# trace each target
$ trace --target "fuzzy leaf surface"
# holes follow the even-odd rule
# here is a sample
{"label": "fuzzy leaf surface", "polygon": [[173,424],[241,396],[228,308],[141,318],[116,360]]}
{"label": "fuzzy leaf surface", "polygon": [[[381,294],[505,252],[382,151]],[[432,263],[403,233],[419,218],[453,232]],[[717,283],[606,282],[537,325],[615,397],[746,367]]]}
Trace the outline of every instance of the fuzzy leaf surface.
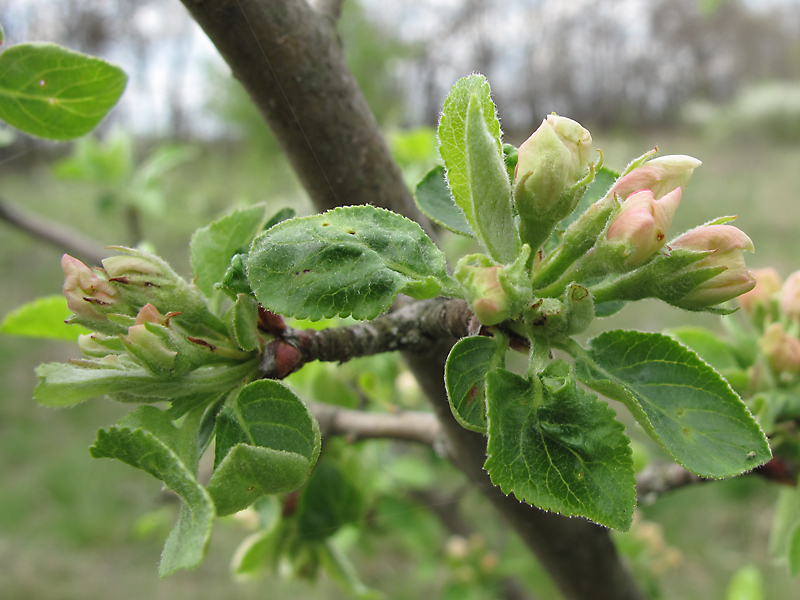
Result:
{"label": "fuzzy leaf surface", "polygon": [[320,451],[320,433],[315,419],[302,402],[291,390],[279,383],[269,380],[260,380],[243,387],[235,401],[224,408],[217,417],[215,468],[207,489],[214,500],[219,515],[231,514],[245,508],[264,494],[286,493],[299,488],[307,479]]}
{"label": "fuzzy leaf surface", "polygon": [[455,233],[474,238],[475,234],[468,222],[463,212],[454,201],[447,184],[444,168],[438,164],[426,174],[418,184],[415,191],[415,198],[418,206],[423,213],[436,223]]}
{"label": "fuzzy leaf surface", "polygon": [[492,104],[490,115],[484,115],[481,105],[486,103],[477,95],[472,93],[468,104],[465,143],[466,141],[469,191],[474,213],[473,227],[493,258],[500,263],[512,263],[516,257],[519,246],[519,241],[516,234],[517,230],[513,215],[510,184],[499,140],[486,121],[498,121]]}
{"label": "fuzzy leaf surface", "polygon": [[49,139],[63,140],[79,137],[91,131],[117,102],[127,84],[127,76],[121,69],[98,58],[75,52],[54,44],[29,43],[12,46],[0,54],[0,119],[21,130],[33,135]]}
{"label": "fuzzy leaf surface", "polygon": [[475,231],[475,216],[470,185],[467,140],[467,129],[468,109],[471,97],[475,95],[485,120],[488,133],[495,141],[502,158],[501,135],[499,121],[496,116],[496,108],[492,100],[490,86],[483,75],[472,75],[461,79],[454,84],[444,104],[438,130],[438,134],[440,145],[439,150],[446,169],[447,180],[455,202],[464,214],[469,223]]}
{"label": "fuzzy leaf surface", "polygon": [[692,351],[671,338],[661,334],[618,330],[604,333],[590,341],[590,350],[576,361],[576,370],[579,378],[589,387],[626,405],[646,431],[668,451],[682,466],[701,476],[718,478],[734,476],[766,462],[771,456],[767,440],[745,405],[723,378]]}
{"label": "fuzzy leaf surface", "polygon": [[211,497],[196,480],[197,448],[197,420],[190,415],[180,429],[175,427],[165,412],[152,407],[143,407],[122,420],[118,425],[107,430],[100,430],[96,441],[89,451],[94,458],[113,458],[150,473],[179,495],[183,501],[178,522],[166,540],[158,572],[163,577],[183,568],[189,569],[197,566],[204,558],[210,538],[215,511]]}
{"label": "fuzzy leaf surface", "polygon": [[472,336],[459,340],[450,351],[445,366],[445,385],[451,409],[456,420],[465,428],[482,433],[486,431],[485,385],[487,375],[494,365],[498,350],[497,342],[492,337]]}
{"label": "fuzzy leaf surface", "polygon": [[355,206],[334,209],[323,214],[293,219],[278,224],[255,239],[246,262],[248,278],[258,300],[267,308],[279,314],[315,320],[337,316],[371,319],[388,310],[397,294],[402,292],[419,299],[435,297],[449,278],[446,272],[445,257],[416,223],[390,211],[370,206]]}
{"label": "fuzzy leaf surface", "polygon": [[214,284],[222,281],[234,255],[246,248],[263,226],[266,217],[264,204],[237,210],[198,230],[191,237],[190,252],[194,282],[207,297],[211,296],[214,290]]}
{"label": "fuzzy leaf surface", "polygon": [[570,371],[550,375],[546,370],[541,378],[531,381],[503,369],[499,369],[487,375],[488,458],[484,466],[493,481],[506,494],[513,493],[519,499],[543,509],[555,511],[567,516],[580,515],[607,527],[627,530],[631,524],[635,502],[635,481],[630,446],[622,424],[616,420],[614,411],[593,395],[578,388]]}
{"label": "fuzzy leaf surface", "polygon": [[0,325],[0,332],[8,334],[29,337],[72,341],[76,341],[81,334],[87,334],[91,332],[77,324],[69,325],[63,322],[73,313],[67,306],[66,298],[62,295],[54,295],[36,299],[19,307],[7,315]]}

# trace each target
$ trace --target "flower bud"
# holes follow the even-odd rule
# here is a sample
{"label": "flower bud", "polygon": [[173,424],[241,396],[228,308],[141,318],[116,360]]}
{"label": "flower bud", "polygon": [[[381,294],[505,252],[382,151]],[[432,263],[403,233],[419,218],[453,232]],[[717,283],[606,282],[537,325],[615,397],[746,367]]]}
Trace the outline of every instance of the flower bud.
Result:
{"label": "flower bud", "polygon": [[756,279],[745,265],[743,250],[754,251],[753,243],[747,235],[737,228],[727,225],[710,225],[696,228],[685,233],[670,244],[670,248],[694,251],[713,251],[710,255],[688,267],[689,271],[711,268],[722,268],[720,272],[698,285],[674,304],[682,308],[697,309],[712,306],[734,298],[752,289],[756,284]]}
{"label": "flower bud", "polygon": [[62,290],[67,299],[68,308],[79,318],[87,320],[105,320],[104,313],[118,301],[117,293],[113,285],[85,265],[77,259],[65,254],[62,258],[61,264],[65,277],[64,284]]}
{"label": "flower bud", "polygon": [[150,371],[157,374],[169,373],[174,367],[178,351],[171,348],[164,341],[169,337],[157,334],[143,323],[129,327],[127,337],[123,342],[132,355],[141,360]]}
{"label": "flower bud", "polygon": [[778,272],[773,268],[761,269],[753,270],[752,273],[756,280],[756,284],[754,288],[738,297],[737,302],[744,311],[748,313],[752,313],[758,305],[767,306],[772,296],[781,290],[782,282]]}
{"label": "flower bud", "polygon": [[677,188],[687,186],[694,169],[703,164],[698,159],[684,155],[671,155],[653,159],[634,169],[619,179],[612,187],[610,191],[624,200],[631,194],[640,190],[650,189],[657,200]]}
{"label": "flower bud", "polygon": [[780,306],[781,310],[785,315],[794,320],[800,321],[800,271],[796,271],[789,276],[782,286],[780,297]]}
{"label": "flower bud", "polygon": [[773,322],[766,330],[764,334],[758,341],[759,348],[764,355],[773,371],[777,374],[787,372],[796,374],[800,372],[800,340],[786,333],[782,324]]}
{"label": "flower bud", "polygon": [[665,244],[665,237],[681,198],[682,189],[678,187],[659,199],[655,198],[654,193],[647,188],[629,195],[623,204],[621,210],[610,223],[606,237],[608,242],[614,246],[622,246],[622,256],[626,267],[636,266],[657,252]]}
{"label": "flower bud", "polygon": [[573,185],[583,178],[588,167],[592,141],[590,133],[573,120],[555,115],[548,115],[539,128],[518,148],[518,160],[515,172],[515,183],[522,186],[535,197],[535,211],[543,213],[548,212],[567,188]]}
{"label": "flower bud", "polygon": [[488,326],[497,324],[511,317],[510,308],[510,300],[500,284],[498,277],[498,269],[503,268],[497,266],[479,267],[464,265],[460,271],[459,280],[467,289],[470,297],[474,298],[471,303],[471,307],[476,317],[481,324]]}

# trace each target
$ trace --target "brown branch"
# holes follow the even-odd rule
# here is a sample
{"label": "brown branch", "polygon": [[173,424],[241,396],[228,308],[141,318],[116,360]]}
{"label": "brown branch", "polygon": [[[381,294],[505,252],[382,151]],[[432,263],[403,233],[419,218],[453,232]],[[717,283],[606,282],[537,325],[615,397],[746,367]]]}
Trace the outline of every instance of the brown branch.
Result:
{"label": "brown branch", "polygon": [[392,313],[385,314],[371,321],[348,326],[321,330],[283,328],[272,332],[279,337],[266,345],[261,367],[262,375],[266,378],[279,379],[298,369],[304,364],[315,360],[342,363],[358,357],[393,351],[423,352],[429,350],[442,338],[460,338],[466,336],[473,313],[464,301],[457,299],[438,298],[431,300],[412,302]]}
{"label": "brown branch", "polygon": [[417,442],[433,447],[441,437],[441,430],[438,419],[433,413],[410,411],[394,414],[360,411],[317,402],[307,402],[308,406],[319,422],[322,435],[341,435],[354,440],[381,438]]}
{"label": "brown branch", "polygon": [[0,197],[0,219],[40,240],[53,246],[90,264],[100,264],[101,260],[108,256],[102,245],[73,230],[68,229],[62,225],[20,209],[4,199]]}
{"label": "brown branch", "polygon": [[637,498],[639,504],[652,504],[663,494],[686,486],[708,481],[688,471],[678,464],[674,463],[651,462],[637,474]]}

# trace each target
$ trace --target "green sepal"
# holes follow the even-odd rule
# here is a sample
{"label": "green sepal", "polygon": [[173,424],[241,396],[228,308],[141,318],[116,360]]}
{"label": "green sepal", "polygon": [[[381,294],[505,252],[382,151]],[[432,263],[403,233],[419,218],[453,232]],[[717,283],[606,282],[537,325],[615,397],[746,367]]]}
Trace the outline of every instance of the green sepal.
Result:
{"label": "green sepal", "polygon": [[116,103],[125,89],[128,77],[121,69],[98,58],[72,51],[55,44],[27,43],[12,46],[0,54],[0,119],[27,133],[47,139],[63,140],[79,137],[94,129]]}
{"label": "green sepal", "polygon": [[503,492],[542,509],[555,511],[567,516],[580,515],[608,527],[627,530],[632,522],[635,499],[635,480],[630,446],[623,427],[609,407],[594,396],[578,388],[568,366],[562,361],[556,361],[531,381],[503,369],[492,371],[487,376],[488,457],[484,466],[493,481]]}
{"label": "green sepal", "polygon": [[279,314],[315,320],[337,316],[352,316],[357,319],[371,319],[388,310],[398,293],[408,291],[418,298],[435,296],[441,288],[432,284],[432,280],[457,288],[447,274],[444,255],[417,224],[402,216],[383,209],[365,205],[339,208],[321,214],[282,222],[255,239],[246,262],[248,278],[257,298],[263,306]]}
{"label": "green sepal", "polygon": [[422,213],[434,222],[455,233],[470,237],[475,237],[475,233],[467,221],[461,208],[455,203],[448,187],[444,168],[438,164],[430,170],[417,185],[415,191],[415,200]]}
{"label": "green sepal", "polygon": [[247,277],[246,265],[247,253],[241,253],[233,256],[229,265],[220,283],[215,284],[215,288],[223,292],[232,299],[235,300],[239,294],[243,294],[254,295]]}
{"label": "green sepal", "polygon": [[286,493],[299,488],[307,479],[320,451],[320,432],[315,418],[296,395],[280,383],[269,380],[258,380],[243,387],[235,399],[218,414],[216,426],[215,468],[207,488],[216,506],[218,515],[231,514],[247,507],[264,494]]}
{"label": "green sepal", "polygon": [[678,462],[687,469],[703,477],[723,478],[737,475],[752,469],[769,460],[771,453],[765,436],[743,402],[723,378],[691,350],[671,338],[661,334],[618,330],[604,333],[591,340],[588,352],[578,349],[576,344],[562,346],[576,357],[576,373],[583,383],[610,398],[623,402],[646,431]]}
{"label": "green sepal", "polygon": [[473,336],[459,340],[450,351],[445,366],[445,383],[449,404],[455,418],[463,428],[486,434],[486,417],[485,394],[486,376],[492,369],[504,366],[504,356],[507,345],[499,338]]}

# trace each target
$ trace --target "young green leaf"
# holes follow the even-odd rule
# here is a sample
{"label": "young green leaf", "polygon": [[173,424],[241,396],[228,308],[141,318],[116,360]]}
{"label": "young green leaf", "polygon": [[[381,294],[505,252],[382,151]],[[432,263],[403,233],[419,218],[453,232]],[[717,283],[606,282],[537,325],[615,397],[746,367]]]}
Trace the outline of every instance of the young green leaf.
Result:
{"label": "young green leaf", "polygon": [[196,231],[191,238],[190,251],[194,283],[208,298],[214,293],[214,284],[222,281],[234,255],[250,244],[258,232],[262,229],[266,216],[264,204],[237,210]]}
{"label": "young green leaf", "polygon": [[416,187],[415,194],[416,203],[422,212],[430,219],[454,233],[475,238],[475,234],[465,217],[463,212],[454,201],[447,184],[444,167],[437,165],[426,174]]}
{"label": "young green leaf", "polygon": [[445,366],[445,385],[451,409],[456,420],[465,428],[482,433],[486,432],[485,384],[487,374],[497,362],[499,348],[496,339],[488,337],[473,336],[459,340],[450,351]]}
{"label": "young green leaf", "polygon": [[635,501],[635,481],[630,446],[622,425],[608,406],[577,387],[573,376],[564,362],[552,364],[542,376],[531,381],[503,369],[490,372],[487,377],[488,458],[484,466],[493,481],[506,494],[513,492],[517,498],[543,509],[559,512],[567,516],[580,515],[606,526],[627,531],[631,523]]}
{"label": "young green leaf", "polygon": [[481,108],[482,102],[476,94],[472,94],[468,103],[465,140],[469,188],[474,214],[473,228],[486,246],[491,256],[499,263],[510,263],[514,261],[520,246],[513,214],[511,196],[511,187],[506,170],[501,147],[487,125],[487,120],[496,118],[493,109],[489,118],[485,117]]}
{"label": "young green leaf", "polygon": [[181,428],[176,428],[165,412],[152,407],[143,407],[122,420],[117,426],[98,432],[98,437],[90,452],[94,458],[113,458],[150,473],[179,495],[183,501],[178,522],[166,541],[158,573],[163,577],[179,569],[196,567],[205,557],[215,513],[211,497],[196,480],[196,467],[198,458],[197,437],[198,417],[203,413],[199,411],[189,415]]}
{"label": "young green leaf", "polygon": [[245,508],[262,495],[289,492],[299,488],[306,480],[319,454],[320,446],[320,434],[316,420],[297,396],[282,384],[269,380],[260,380],[243,387],[235,401],[221,411],[217,418],[215,469],[207,487],[221,516],[234,513]]}
{"label": "young green leaf", "polygon": [[671,338],[660,334],[618,330],[604,333],[590,341],[590,351],[577,353],[576,370],[578,377],[589,387],[626,405],[646,431],[668,451],[681,465],[700,476],[717,478],[734,476],[766,462],[772,456],[765,436],[741,400],[722,377],[690,350]]}
{"label": "young green leaf", "polygon": [[417,298],[428,298],[438,295],[443,283],[449,283],[444,256],[416,223],[389,211],[371,206],[340,207],[320,215],[298,218],[278,224],[255,239],[246,261],[248,278],[258,300],[267,308],[279,314],[315,320],[336,316],[352,316],[357,319],[370,319],[387,310],[398,293],[402,292]]}
{"label": "young green leaf", "polygon": [[797,522],[793,527],[789,536],[788,547],[788,552],[789,570],[792,577],[795,577],[800,574],[800,522]]}
{"label": "young green leaf", "polygon": [[502,152],[500,139],[501,135],[499,121],[496,116],[496,109],[491,97],[491,90],[484,76],[480,75],[472,75],[461,79],[454,84],[444,104],[438,130],[440,154],[445,164],[447,179],[455,202],[462,211],[470,224],[474,226],[475,218],[470,190],[466,137],[468,108],[471,97],[475,95],[478,99],[489,133],[496,141],[498,149]]}
{"label": "young green leaf", "polygon": [[8,334],[29,337],[72,341],[76,341],[81,334],[87,334],[91,332],[77,324],[68,325],[64,321],[73,313],[67,306],[66,298],[61,294],[39,298],[23,305],[6,315],[0,326],[0,332]]}
{"label": "young green leaf", "polygon": [[127,76],[121,69],[98,58],[75,52],[54,44],[29,43],[16,45],[0,54],[0,119],[25,132],[44,138],[61,140],[79,137],[91,131],[117,102],[127,84]]}

